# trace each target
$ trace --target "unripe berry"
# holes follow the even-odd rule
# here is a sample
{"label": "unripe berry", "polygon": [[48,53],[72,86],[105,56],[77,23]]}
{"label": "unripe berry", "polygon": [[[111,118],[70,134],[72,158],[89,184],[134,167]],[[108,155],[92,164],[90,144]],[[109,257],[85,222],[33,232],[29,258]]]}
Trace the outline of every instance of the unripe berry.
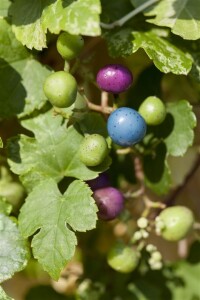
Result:
{"label": "unripe berry", "polygon": [[139,112],[144,119],[147,124],[152,126],[161,124],[164,120],[166,116],[166,109],[164,104],[159,98],[154,96],[150,96],[143,101],[139,108]]}
{"label": "unripe berry", "polygon": [[93,134],[86,136],[80,146],[79,153],[79,157],[82,162],[87,166],[91,167],[96,166],[102,163],[106,157],[108,153],[108,147],[106,139],[102,136],[98,134]]}
{"label": "unripe berry", "polygon": [[118,94],[123,92],[127,90],[131,85],[133,80],[132,74],[129,69],[122,65],[118,64],[109,64],[111,65],[107,65],[100,69],[98,73],[96,78],[98,86],[103,90],[114,94]]}
{"label": "unripe berry", "polygon": [[59,71],[51,74],[47,77],[44,83],[43,89],[46,96],[48,98],[52,105],[61,108],[65,108],[70,106],[75,102],[77,94],[77,84],[75,78],[70,74],[64,71]]}
{"label": "unripe berry", "polygon": [[129,273],[133,271],[137,266],[139,262],[140,255],[138,251],[128,246],[121,244],[115,244],[111,249],[108,254],[107,261],[110,267],[119,272],[124,273]]}
{"label": "unripe berry", "polygon": [[105,187],[107,188],[102,188],[94,191],[93,197],[94,197],[96,203],[99,210],[98,213],[98,217],[103,220],[112,220],[114,219],[120,214],[124,207],[124,198],[122,194],[118,189],[111,187]]}
{"label": "unripe berry", "polygon": [[156,223],[161,221],[164,225],[162,229],[160,231],[161,236],[165,239],[171,241],[177,241],[185,238],[189,232],[190,232],[193,227],[194,221],[194,217],[192,212],[189,208],[182,206],[172,206],[174,207],[169,207],[163,210],[160,214],[158,218],[156,218]]}
{"label": "unripe berry", "polygon": [[84,41],[82,37],[79,35],[72,35],[67,32],[62,32],[59,36],[57,40],[57,49],[60,55],[66,60],[71,60],[77,57],[82,49],[84,45]]}

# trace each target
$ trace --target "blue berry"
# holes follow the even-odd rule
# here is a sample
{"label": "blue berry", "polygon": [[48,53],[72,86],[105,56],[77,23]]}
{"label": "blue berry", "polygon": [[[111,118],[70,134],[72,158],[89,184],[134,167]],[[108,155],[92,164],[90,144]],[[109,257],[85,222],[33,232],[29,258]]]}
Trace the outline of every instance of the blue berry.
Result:
{"label": "blue berry", "polygon": [[146,124],[143,118],[138,112],[133,109],[126,107],[121,107],[112,112],[108,119],[107,123],[107,127],[108,133],[111,138],[113,142],[121,146],[130,146],[135,144],[142,140],[146,133]]}

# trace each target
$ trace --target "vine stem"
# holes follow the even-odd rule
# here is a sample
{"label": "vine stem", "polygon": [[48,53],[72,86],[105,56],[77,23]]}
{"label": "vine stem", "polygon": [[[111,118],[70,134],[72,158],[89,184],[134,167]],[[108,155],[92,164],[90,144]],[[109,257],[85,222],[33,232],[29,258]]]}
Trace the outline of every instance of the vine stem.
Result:
{"label": "vine stem", "polygon": [[159,1],[160,0],[149,0],[132,11],[120,19],[117,20],[110,24],[103,23],[101,22],[100,24],[102,28],[108,29],[112,29],[117,26],[119,26],[119,27],[123,25],[133,17],[141,12],[153,4]]}
{"label": "vine stem", "polygon": [[181,193],[184,188],[193,176],[200,166],[200,155],[198,155],[198,157],[195,162],[193,166],[188,174],[185,178],[184,182],[179,186],[175,189],[175,190],[165,202],[166,206],[172,206],[176,200],[177,196]]}

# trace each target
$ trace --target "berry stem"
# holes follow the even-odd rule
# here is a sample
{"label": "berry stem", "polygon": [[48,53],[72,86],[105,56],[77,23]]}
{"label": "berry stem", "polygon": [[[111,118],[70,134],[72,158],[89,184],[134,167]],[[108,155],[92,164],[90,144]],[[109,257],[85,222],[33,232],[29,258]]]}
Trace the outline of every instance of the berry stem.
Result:
{"label": "berry stem", "polygon": [[121,26],[120,27],[123,25],[133,17],[141,12],[153,4],[159,1],[160,0],[149,0],[132,11],[120,19],[117,20],[110,24],[100,23],[102,28],[108,29],[112,29],[117,26]]}

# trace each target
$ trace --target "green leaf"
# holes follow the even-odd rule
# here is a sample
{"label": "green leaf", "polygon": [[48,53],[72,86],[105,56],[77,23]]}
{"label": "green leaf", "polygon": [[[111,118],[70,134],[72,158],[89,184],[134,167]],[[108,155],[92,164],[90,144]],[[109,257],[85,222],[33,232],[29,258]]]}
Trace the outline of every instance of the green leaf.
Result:
{"label": "green leaf", "polygon": [[0,148],[3,148],[3,142],[1,138],[0,139]]}
{"label": "green leaf", "polygon": [[70,0],[57,0],[37,1],[15,0],[11,8],[12,19],[13,25],[13,29],[18,40],[31,49],[34,48],[38,50],[42,50],[42,48],[46,47],[46,36],[47,30],[53,33],[57,34],[62,30],[67,31],[72,34],[79,34],[91,36],[95,36],[100,34],[99,17],[101,10],[99,0],[76,0],[78,1]]}
{"label": "green leaf", "polygon": [[1,197],[0,195],[0,214],[10,215],[8,214],[10,214],[12,210],[12,206],[11,204],[7,202],[5,197]]}
{"label": "green leaf", "polygon": [[12,277],[15,272],[19,272],[25,267],[28,261],[30,255],[26,240],[22,237],[19,231],[15,222],[14,222],[6,216],[0,213],[0,242],[1,246],[0,257],[0,266],[1,264],[0,273],[0,282],[4,281]]}
{"label": "green leaf", "polygon": [[15,299],[11,298],[7,295],[6,294],[0,285],[0,299],[3,300],[13,300]]}
{"label": "green leaf", "polygon": [[168,73],[171,72],[175,74],[187,74],[190,70],[192,66],[192,60],[190,56],[186,53],[185,53],[165,39],[161,37],[159,37],[156,33],[152,32],[133,32],[134,39],[133,42],[133,52],[136,52],[139,48],[143,48],[149,57],[151,59],[152,59],[157,68],[164,73]]}
{"label": "green leaf", "polygon": [[166,158],[167,152],[167,150],[165,144],[161,142],[161,143],[157,145],[157,146],[152,153],[144,156],[143,161],[143,166],[145,178],[145,184],[152,190],[159,195],[165,194],[170,190],[172,182],[171,177],[171,173],[168,166]]}
{"label": "green leaf", "polygon": [[194,242],[191,248],[189,256],[186,260],[182,260],[177,262],[173,264],[172,275],[173,275],[172,280],[168,282],[168,287],[170,288],[172,295],[173,299],[190,299],[199,300],[200,298],[199,280],[200,272],[200,241],[195,241],[197,242]]}
{"label": "green leaf", "polygon": [[170,0],[166,1],[158,1],[158,4],[151,9],[147,11],[146,16],[155,16],[154,18],[148,19],[148,22],[152,23],[159,26],[170,27],[173,33],[180,36],[185,39],[192,40],[196,40],[200,38],[200,21],[199,17],[200,13],[200,0],[184,0],[186,1],[178,0]]}
{"label": "green leaf", "polygon": [[115,30],[105,32],[104,35],[107,41],[107,42],[109,53],[112,57],[121,57],[119,56],[125,57],[131,55],[133,52],[133,42],[132,29],[130,28],[124,28],[122,29],[113,29]]}
{"label": "green leaf", "polygon": [[8,14],[8,9],[11,3],[9,0],[1,0],[0,7],[0,18],[2,17],[6,17]]}
{"label": "green leaf", "polygon": [[193,128],[196,126],[196,119],[195,115],[192,110],[192,107],[187,100],[182,100],[174,103],[168,103],[167,108],[168,113],[172,116],[174,121],[173,128],[172,132],[165,138],[165,143],[167,147],[167,151],[169,155],[176,156],[183,156],[186,152],[189,147],[193,144],[194,134]]}
{"label": "green leaf", "polygon": [[96,224],[97,216],[96,217],[97,208],[94,201],[91,197],[92,192],[86,184],[80,180],[76,180],[71,183],[65,193],[62,195],[59,191],[56,184],[52,178],[43,182],[34,189],[29,195],[21,210],[19,218],[19,225],[23,236],[27,237],[33,235],[37,230],[41,230],[33,237],[32,244],[34,257],[38,260],[46,271],[56,280],[58,279],[61,271],[69,259],[74,255],[75,247],[77,243],[76,237],[74,231],[79,231],[83,232],[94,228]]}
{"label": "green leaf", "polygon": [[11,29],[11,26],[4,20],[0,18],[0,90],[0,117],[10,117],[16,114],[20,117],[25,116],[33,112],[34,110],[39,109],[44,105],[47,99],[46,98],[43,91],[43,83],[45,79],[51,72],[44,66],[43,66],[31,56],[27,50],[17,41]]}
{"label": "green leaf", "polygon": [[116,31],[115,30],[105,34],[108,43],[108,47],[110,55],[114,57],[122,56],[126,56],[136,52],[137,50],[141,48],[145,51],[148,56],[154,63],[157,68],[164,73],[168,73],[171,72],[175,74],[188,74],[192,66],[192,59],[189,54],[184,52],[163,37],[158,35],[157,31],[147,31],[145,32],[133,31],[129,28]]}
{"label": "green leaf", "polygon": [[9,163],[13,172],[20,175],[24,186],[29,190],[31,189],[41,181],[47,178],[52,178],[58,182],[62,180],[65,176],[69,177],[73,177],[84,180],[92,179],[97,177],[99,173],[105,171],[109,166],[111,162],[109,157],[102,165],[91,168],[86,167],[79,159],[79,147],[84,137],[74,126],[66,128],[66,124],[61,116],[53,116],[52,110],[50,112],[22,122],[22,125],[29,130],[34,132],[36,138],[32,138],[22,135],[19,137],[11,139],[8,145]]}

